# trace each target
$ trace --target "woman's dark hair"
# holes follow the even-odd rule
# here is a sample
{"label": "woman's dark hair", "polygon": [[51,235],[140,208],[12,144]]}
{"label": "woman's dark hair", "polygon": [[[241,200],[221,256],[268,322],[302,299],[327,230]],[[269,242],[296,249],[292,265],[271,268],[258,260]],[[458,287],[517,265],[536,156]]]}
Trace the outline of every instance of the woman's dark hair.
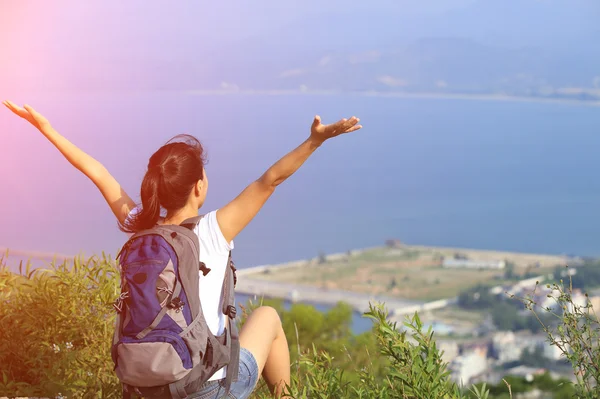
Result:
{"label": "woman's dark hair", "polygon": [[206,161],[204,149],[201,144],[195,137],[188,135],[179,135],[174,137],[154,153],[149,159],[148,168],[141,185],[141,200],[142,210],[130,216],[123,224],[119,224],[119,229],[127,233],[132,233],[151,228],[158,223],[163,208],[168,211],[175,211],[184,207],[194,186],[203,176],[203,169]]}

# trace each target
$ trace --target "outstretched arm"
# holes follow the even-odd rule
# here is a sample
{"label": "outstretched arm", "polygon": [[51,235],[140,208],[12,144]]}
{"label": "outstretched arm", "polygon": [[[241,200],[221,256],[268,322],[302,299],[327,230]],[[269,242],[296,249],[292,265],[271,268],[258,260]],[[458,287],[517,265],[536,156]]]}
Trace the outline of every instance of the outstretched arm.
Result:
{"label": "outstretched arm", "polygon": [[353,117],[349,120],[343,119],[333,124],[323,126],[318,115],[314,120],[309,138],[274,164],[257,180],[244,189],[238,196],[225,206],[218,210],[216,215],[219,226],[225,238],[228,242],[234,239],[248,224],[256,215],[275,190],[275,188],[299,169],[302,165],[326,140],[344,133],[348,133],[360,129],[362,125],[357,125],[360,119]]}
{"label": "outstretched arm", "polygon": [[46,118],[27,105],[22,108],[9,101],[5,101],[2,103],[14,113],[31,123],[35,127],[53,144],[72,165],[88,177],[98,188],[109,205],[112,211],[120,223],[123,223],[130,211],[135,205],[133,201],[122,188],[116,180],[101,163],[80,149],[56,131],[50,124]]}

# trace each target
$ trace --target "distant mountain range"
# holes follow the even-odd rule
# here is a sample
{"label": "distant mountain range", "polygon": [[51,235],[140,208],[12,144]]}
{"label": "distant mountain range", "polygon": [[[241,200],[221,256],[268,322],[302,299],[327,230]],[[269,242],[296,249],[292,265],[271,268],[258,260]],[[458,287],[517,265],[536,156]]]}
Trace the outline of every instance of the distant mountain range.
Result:
{"label": "distant mountain range", "polygon": [[[226,4],[200,3],[170,8],[168,14],[157,1],[144,8],[132,3],[119,13],[110,5],[64,8],[70,12],[55,14],[51,30],[44,31],[44,41],[18,42],[19,38],[37,25],[12,24],[10,33],[0,37],[0,48],[8,49],[6,62],[0,65],[0,86],[19,92],[23,90],[134,90],[306,91],[354,91],[517,96],[600,101],[600,54],[596,43],[600,42],[600,2],[593,0],[566,2],[555,0],[432,0],[425,2],[402,0],[384,0],[374,3],[333,0],[325,3],[308,0],[291,0],[283,5],[276,2],[260,5],[252,3]],[[111,20],[110,29],[106,29],[105,20]]]}
{"label": "distant mountain range", "polygon": [[553,53],[537,48],[524,48],[514,49],[482,45],[472,40],[443,38],[445,39],[423,39],[393,50],[372,49],[359,52],[343,52],[322,54],[318,57],[308,57],[301,63],[266,62],[261,56],[243,61],[245,71],[222,69],[216,78],[222,81],[224,89],[321,90],[427,93],[493,94],[586,100],[600,100],[600,52],[591,52],[583,54]]}
{"label": "distant mountain range", "polygon": [[[506,46],[483,44],[473,39],[457,38],[425,38],[394,46],[376,47],[363,46],[359,49],[345,49],[332,51],[302,47],[290,48],[279,42],[244,42],[233,47],[217,49],[200,54],[196,60],[149,61],[142,77],[131,69],[120,71],[119,75],[79,76],[77,88],[113,87],[119,90],[201,90],[242,91],[333,91],[337,92],[372,91],[387,93],[420,93],[480,95],[496,95],[589,101],[600,101],[600,52],[569,49],[546,49],[540,46]],[[173,64],[178,64],[178,74],[173,73]]]}

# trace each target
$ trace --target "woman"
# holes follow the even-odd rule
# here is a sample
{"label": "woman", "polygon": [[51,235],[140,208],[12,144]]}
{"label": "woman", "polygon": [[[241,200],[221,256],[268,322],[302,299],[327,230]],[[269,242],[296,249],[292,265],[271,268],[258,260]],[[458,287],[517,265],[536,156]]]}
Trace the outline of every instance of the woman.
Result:
{"label": "woman", "polygon": [[[4,105],[38,129],[63,155],[71,164],[87,176],[99,189],[118,221],[121,230],[131,234],[158,224],[179,224],[186,219],[197,215],[206,198],[208,187],[208,180],[204,166],[204,151],[199,141],[190,136],[184,136],[186,142],[168,142],[150,157],[147,171],[141,185],[141,207],[137,206],[103,165],[59,134],[44,117],[29,106],[20,107],[6,100]],[[304,142],[273,165],[258,179],[245,188],[236,198],[220,209],[207,213],[195,230],[201,244],[200,260],[211,267],[212,272],[207,275],[200,294],[203,311],[212,333],[218,335],[223,332],[227,317],[219,309],[220,291],[228,262],[228,255],[233,246],[233,240],[257,214],[278,185],[292,175],[326,140],[361,128],[358,118],[344,119],[329,125],[321,124],[320,118],[316,115],[309,136]],[[240,363],[238,380],[231,385],[231,394],[236,398],[247,398],[254,388],[260,375],[264,377],[272,393],[279,397],[290,380],[290,361],[288,345],[277,311],[268,307],[260,307],[251,314],[240,333]],[[216,398],[223,394],[223,386],[219,383],[225,376],[225,367],[216,373],[202,389],[190,397],[203,398]],[[161,209],[166,210],[166,214],[161,218]]]}

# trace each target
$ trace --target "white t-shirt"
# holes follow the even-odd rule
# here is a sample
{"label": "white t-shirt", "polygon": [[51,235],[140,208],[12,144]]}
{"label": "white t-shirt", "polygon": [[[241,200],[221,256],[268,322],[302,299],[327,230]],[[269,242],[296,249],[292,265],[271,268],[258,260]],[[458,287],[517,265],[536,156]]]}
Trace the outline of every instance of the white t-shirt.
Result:
{"label": "white t-shirt", "polygon": [[[233,241],[228,243],[222,233],[218,224],[215,211],[210,212],[203,217],[194,231],[199,238],[200,248],[200,261],[212,270],[204,277],[199,270],[200,276],[199,291],[201,304],[205,319],[210,330],[214,335],[218,335],[222,334],[225,328],[227,320],[227,316],[222,313],[220,300],[221,298],[223,282],[226,270],[228,266],[229,253],[234,247]],[[226,366],[214,374],[209,380],[223,379],[226,375]],[[140,208],[136,208],[129,213],[138,212]]]}

